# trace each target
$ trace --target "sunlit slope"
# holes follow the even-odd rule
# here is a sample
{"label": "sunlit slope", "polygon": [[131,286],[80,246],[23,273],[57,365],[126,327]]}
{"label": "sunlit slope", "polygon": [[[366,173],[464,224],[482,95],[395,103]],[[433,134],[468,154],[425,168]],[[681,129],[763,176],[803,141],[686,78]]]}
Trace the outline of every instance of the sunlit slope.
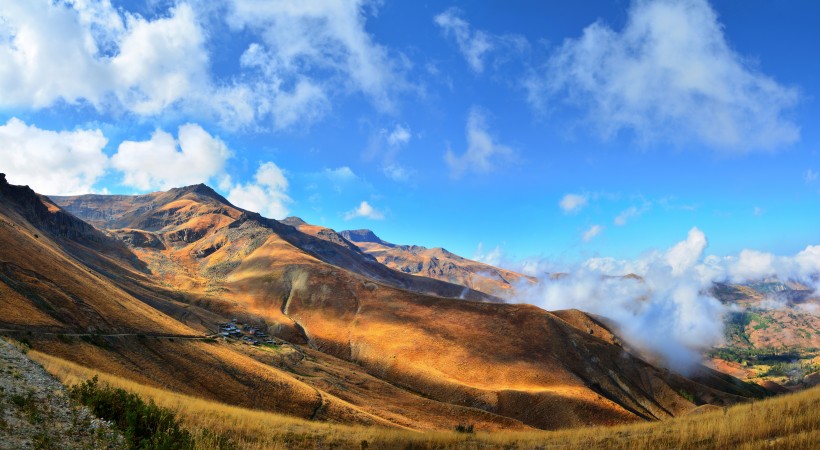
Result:
{"label": "sunlit slope", "polygon": [[739,388],[710,372],[701,373],[706,380],[698,383],[656,368],[626,353],[603,327],[597,336],[534,306],[474,302],[425,296],[383,285],[337,268],[318,265],[307,256],[294,253],[283,240],[272,236],[227,277],[226,286],[254,310],[282,329],[297,330],[312,347],[363,366],[371,373],[439,401],[477,408],[514,418],[536,427],[549,428],[663,418],[683,413],[695,407],[684,396],[692,396],[696,402],[732,403],[751,393],[742,382]]}
{"label": "sunlit slope", "polygon": [[[185,326],[173,316],[191,315],[195,318],[211,320],[209,327],[226,319],[167,296],[169,292],[151,284],[147,274],[141,274],[136,260],[121,243],[97,231],[25,188],[0,183],[0,302],[3,312],[0,327],[44,352],[144,384],[251,408],[278,412],[308,419],[395,426],[392,422],[373,415],[321,389],[321,383],[307,384],[300,378],[323,381],[320,377],[295,375],[288,365],[271,364],[271,354],[253,355],[246,346],[231,346],[199,338],[202,329]],[[297,366],[303,356],[289,356]],[[97,269],[89,267],[83,259],[90,258]],[[412,420],[400,417],[407,424]]]}
{"label": "sunlit slope", "polygon": [[[370,230],[346,230],[339,234],[356,245],[364,252],[389,267],[399,271],[425,277],[433,278],[453,283],[493,295],[510,298],[515,295],[515,288],[528,286],[534,279],[518,273],[480,262],[467,259],[441,248],[429,248],[413,245],[398,245],[383,241]],[[301,225],[299,229],[309,233],[309,225]]]}
{"label": "sunlit slope", "polygon": [[137,331],[148,333],[183,334],[196,334],[193,330],[155,309],[137,300],[109,279],[93,271],[68,252],[81,252],[80,247],[101,254],[127,253],[126,249],[119,243],[64,212],[26,187],[9,186],[3,177],[0,181],[0,294],[0,310],[4,311],[0,319],[0,328],[31,328],[68,332],[96,332],[121,333]]}
{"label": "sunlit slope", "polygon": [[[378,263],[330,230],[317,228],[312,234],[234,207],[207,187],[200,185],[142,196],[128,197],[86,196],[54,199],[60,204],[103,227],[130,247],[155,283],[190,297],[193,305],[227,319],[232,317],[264,327],[272,334],[307,349],[299,351],[320,376],[292,366],[279,356],[268,357],[252,349],[228,348],[279,370],[298,372],[296,380],[397,425],[428,429],[450,427],[454,420],[469,419],[486,427],[524,427],[550,428],[659,419],[686,413],[700,403],[730,404],[761,393],[702,369],[695,381],[661,370],[629,354],[602,323],[588,330],[583,313],[563,313],[563,318],[532,306],[469,301],[494,298],[454,284],[394,271]],[[362,389],[353,379],[371,384],[372,390]],[[131,375],[147,372],[150,368],[134,368]],[[89,361],[90,367],[102,367],[102,361]]]}
{"label": "sunlit slope", "polygon": [[[259,449],[281,449],[331,447],[349,448],[362,447],[365,440],[370,448],[397,448],[442,449],[471,448],[522,448],[639,449],[761,449],[765,448],[802,449],[814,448],[820,437],[820,387],[801,392],[728,408],[702,407],[684,416],[663,421],[608,427],[591,427],[551,432],[535,431],[494,431],[478,426],[474,435],[448,431],[420,433],[392,428],[354,426],[338,424],[328,425],[259,411],[255,411],[204,400],[142,385],[123,378],[102,374],[101,381],[135,392],[177,412],[188,429],[197,432],[206,429],[242,444],[238,448]],[[30,352],[31,357],[66,384],[75,384],[99,372],[37,352]],[[203,448],[221,448],[215,444],[204,444]]]}
{"label": "sunlit slope", "polygon": [[109,230],[130,245],[156,276],[172,286],[204,292],[215,289],[224,276],[235,268],[252,251],[274,233],[295,249],[320,261],[396,287],[433,295],[449,297],[462,297],[475,300],[495,300],[492,296],[457,285],[433,279],[416,277],[389,269],[344,240],[335,240],[300,232],[296,228],[235,207],[217,193],[205,185],[196,185],[162,192],[136,196],[89,195],[66,197],[52,196],[52,200],[67,210],[99,228]]}

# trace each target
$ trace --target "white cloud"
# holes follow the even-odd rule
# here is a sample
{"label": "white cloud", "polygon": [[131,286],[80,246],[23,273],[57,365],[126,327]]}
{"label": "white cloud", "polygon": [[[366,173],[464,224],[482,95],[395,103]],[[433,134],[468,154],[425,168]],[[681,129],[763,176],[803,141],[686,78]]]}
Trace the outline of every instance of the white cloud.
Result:
{"label": "white cloud", "polygon": [[818,180],[818,173],[812,170],[813,169],[808,169],[804,175],[804,179],[806,183],[810,184]]}
{"label": "white cloud", "polygon": [[382,128],[372,135],[368,146],[363,155],[366,160],[370,160],[377,157],[381,159],[381,171],[389,178],[395,181],[406,182],[415,174],[414,170],[408,168],[397,162],[398,156],[400,152],[411,140],[413,136],[409,126],[396,123],[392,129]]}
{"label": "white cloud", "polygon": [[[296,2],[279,1],[263,2],[248,0],[231,0],[227,21],[236,29],[247,29],[259,34],[262,42],[253,44],[247,50],[255,54],[244,59],[267,75],[275,85],[297,78],[309,82],[326,96],[329,89],[346,88],[367,94],[380,109],[391,110],[394,106],[393,93],[405,84],[396,64],[385,48],[373,41],[372,37],[365,29],[364,1],[331,2],[312,0]],[[345,77],[341,85],[321,85],[312,75],[318,72]]]}
{"label": "white cloud", "polygon": [[71,104],[85,101],[102,110],[114,98],[127,110],[143,115],[154,114],[207,85],[207,53],[204,47],[204,36],[191,7],[183,3],[171,8],[167,16],[150,21],[129,13],[122,17],[107,1],[95,3],[79,1],[67,3],[34,0],[27,2],[1,1],[0,16],[6,27],[0,46],[0,90],[10,94],[0,97],[0,105],[38,109],[51,106],[61,100]]}
{"label": "white cloud", "polygon": [[631,206],[620,213],[613,221],[615,225],[622,226],[626,225],[630,219],[636,218],[649,211],[651,207],[651,202],[645,202],[640,206]]}
{"label": "white cloud", "polygon": [[753,214],[755,217],[759,217],[763,215],[765,213],[765,209],[762,208],[758,206],[754,206],[753,210]]}
{"label": "white cloud", "polygon": [[[673,369],[684,371],[701,361],[702,352],[723,343],[723,319],[729,308],[710,295],[714,282],[749,283],[772,277],[782,280],[798,280],[817,289],[820,285],[820,246],[810,246],[792,257],[745,249],[737,256],[704,256],[707,243],[705,233],[693,227],[685,239],[665,251],[654,250],[635,260],[618,260],[611,258],[592,258],[574,267],[559,267],[549,260],[525,261],[522,267],[528,273],[540,276],[538,284],[530,289],[525,285],[519,287],[520,300],[551,310],[574,308],[611,318],[617,325],[621,335],[632,347],[662,356]],[[568,273],[566,277],[550,278],[544,271]],[[636,273],[640,279],[623,276]]]}
{"label": "white cloud", "polygon": [[208,67],[208,54],[204,47],[204,32],[198,23],[194,12],[189,5],[182,3],[170,9],[170,16],[151,21],[132,15],[127,16],[127,32],[119,43],[119,53],[111,60],[110,67],[117,86],[116,92],[121,101],[137,114],[146,115],[157,114],[181,99],[194,95],[199,95],[199,91],[207,88],[209,82]]}
{"label": "white cloud", "polygon": [[93,186],[104,174],[108,165],[108,157],[102,152],[108,141],[99,129],[93,130],[55,131],[40,129],[33,125],[29,125],[16,118],[12,118],[4,125],[0,126],[0,170],[6,173],[8,181],[13,184],[28,185],[39,194],[72,195],[94,192]]}
{"label": "white cloud", "polygon": [[398,146],[407,144],[410,140],[412,136],[409,127],[404,126],[397,124],[393,130],[388,134],[387,139],[387,143],[391,146]]}
{"label": "white cloud", "polygon": [[722,25],[706,0],[662,0],[653,2],[636,0],[629,11],[627,23],[621,31],[615,31],[601,21],[587,27],[580,38],[566,40],[544,68],[545,73],[531,77],[527,82],[531,104],[540,108],[552,96],[566,94],[570,101],[589,111],[589,117],[606,137],[630,129],[643,141],[698,141],[719,149],[741,153],[759,149],[771,149],[797,141],[800,135],[799,128],[784,116],[784,112],[797,102],[799,95],[795,89],[782,86],[757,70],[743,57],[734,52],[726,41]]}
{"label": "white cloud", "polygon": [[484,63],[483,59],[486,53],[493,49],[493,45],[490,37],[484,32],[479,30],[472,31],[470,25],[465,20],[460,17],[461,13],[458,9],[452,8],[434,17],[434,22],[443,29],[446,36],[454,38],[461,52],[471,68],[476,72],[482,72],[484,68]]}
{"label": "white cloud", "polygon": [[665,261],[673,275],[679,275],[690,270],[702,255],[708,243],[705,235],[702,231],[695,227],[690,230],[686,240],[678,243],[667,251],[665,257]]}
{"label": "white cloud", "polygon": [[491,34],[481,30],[473,29],[467,21],[462,18],[463,12],[457,8],[451,8],[434,17],[434,23],[442,29],[446,37],[454,39],[461,53],[472,70],[477,73],[483,72],[485,65],[485,60],[489,58],[490,54],[503,51],[507,53],[517,53],[528,47],[528,43],[525,38],[517,35],[501,35]]}
{"label": "white cloud", "polygon": [[197,124],[186,124],[179,127],[177,140],[168,133],[161,130],[154,131],[149,141],[123,141],[119,146],[118,151],[111,159],[113,167],[123,172],[124,176],[123,184],[142,190],[157,189],[165,190],[174,187],[205,182],[223,173],[226,160],[231,156],[231,152],[220,139],[212,136]]}
{"label": "white cloud", "polygon": [[[525,300],[550,310],[574,308],[607,317],[616,323],[620,334],[631,347],[662,356],[671,368],[684,372],[700,360],[701,352],[723,341],[723,317],[728,310],[719,301],[703,293],[708,291],[712,279],[704,276],[698,265],[705,247],[705,238],[699,230],[693,229],[686,240],[679,243],[666,252],[654,252],[636,261],[619,261],[608,258],[594,258],[571,270],[567,276],[555,279],[544,275],[535,287],[528,290],[524,285],[521,290]],[[621,277],[630,273],[638,274],[641,279]]]}
{"label": "white cloud", "polygon": [[511,148],[495,141],[488,131],[485,114],[478,107],[472,107],[466,125],[467,150],[461,156],[457,156],[451,149],[447,150],[444,158],[451,171],[451,175],[455,178],[459,178],[467,172],[488,173],[494,169],[498,158],[511,158],[514,154]]}
{"label": "white cloud", "polygon": [[344,182],[356,180],[357,178],[356,174],[347,166],[342,166],[335,169],[331,169],[327,168],[323,170],[324,176],[330,180],[336,182]]}
{"label": "white cloud", "polygon": [[739,256],[729,267],[729,275],[735,280],[754,280],[769,277],[776,274],[775,261],[774,255],[754,250],[747,249],[740,252]]}
{"label": "white cloud", "polygon": [[586,195],[569,193],[563,196],[559,203],[560,208],[566,213],[575,213],[579,211],[585,207],[588,203],[588,198]]}
{"label": "white cloud", "polygon": [[390,164],[382,168],[382,171],[386,177],[398,182],[408,182],[415,173],[415,170],[409,169],[405,167],[398,164]]}
{"label": "white cloud", "polygon": [[[181,113],[218,121],[227,128],[239,128],[267,120],[278,130],[308,125],[322,118],[331,108],[333,96],[365,93],[381,111],[393,111],[396,94],[409,86],[402,74],[401,57],[391,57],[385,48],[375,43],[365,28],[366,17],[362,2],[260,2],[237,0],[215,7],[202,2],[176,2],[157,17],[149,19],[111,5],[110,0],[25,1],[0,0],[0,93],[0,107],[40,109],[61,104],[89,104],[100,111],[150,116]],[[234,27],[226,32],[252,40],[239,62],[238,72],[228,75],[212,71],[207,39],[219,37],[205,26],[224,19]]]}
{"label": "white cloud", "polygon": [[502,261],[503,252],[500,246],[497,246],[491,250],[485,253],[483,242],[479,242],[479,243],[475,252],[472,259],[476,261],[484,263],[492,266],[499,267]]}
{"label": "white cloud", "polygon": [[603,231],[603,227],[596,224],[587,229],[582,235],[582,240],[585,242],[589,242],[597,236]]}
{"label": "white cloud", "polygon": [[380,211],[374,208],[366,201],[362,201],[358,207],[352,210],[347,212],[344,216],[345,220],[350,220],[356,218],[366,218],[374,220],[381,220],[384,218],[384,214]]}
{"label": "white cloud", "polygon": [[286,194],[289,184],[284,172],[273,162],[265,162],[260,165],[255,175],[255,183],[238,184],[230,189],[227,199],[235,205],[247,210],[257,212],[265,217],[277,219],[284,219],[288,214],[287,204],[291,202],[290,197]]}

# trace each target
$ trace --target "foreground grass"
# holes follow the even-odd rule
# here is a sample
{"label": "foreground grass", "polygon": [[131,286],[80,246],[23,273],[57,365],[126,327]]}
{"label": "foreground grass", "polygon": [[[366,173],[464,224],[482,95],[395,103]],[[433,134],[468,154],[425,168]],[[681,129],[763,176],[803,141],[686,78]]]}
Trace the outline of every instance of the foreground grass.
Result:
{"label": "foreground grass", "polygon": [[[416,448],[421,449],[550,448],[617,449],[693,449],[718,448],[757,449],[761,448],[800,449],[813,448],[820,440],[820,388],[730,408],[713,410],[665,421],[610,427],[587,428],[550,432],[499,432],[495,433],[419,432],[393,429],[313,422],[272,413],[246,409],[183,395],[139,384],[111,375],[99,374],[100,381],[136,394],[174,412],[195,438],[195,448],[204,449],[231,448],[256,449],[317,448]],[[96,371],[32,350],[29,355],[66,385],[74,385],[97,375]]]}

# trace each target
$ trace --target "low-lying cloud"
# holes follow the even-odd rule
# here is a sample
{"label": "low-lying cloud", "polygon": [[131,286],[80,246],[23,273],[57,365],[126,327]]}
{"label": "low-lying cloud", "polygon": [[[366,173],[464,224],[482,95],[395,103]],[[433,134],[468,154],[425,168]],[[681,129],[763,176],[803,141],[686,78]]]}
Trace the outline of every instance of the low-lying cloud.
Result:
{"label": "low-lying cloud", "polygon": [[[701,361],[703,352],[724,342],[724,318],[734,307],[723,304],[710,294],[714,282],[728,281],[738,283],[754,281],[769,277],[778,277],[782,280],[793,279],[811,283],[812,277],[820,272],[820,246],[810,246],[790,258],[746,249],[737,256],[721,257],[706,255],[707,239],[700,229],[692,228],[686,239],[663,251],[653,251],[635,260],[618,260],[611,258],[592,258],[568,270],[566,275],[555,277],[544,272],[545,267],[555,271],[555,266],[548,261],[527,263],[521,267],[525,273],[540,277],[535,286],[520,286],[518,301],[534,304],[548,310],[556,310],[574,308],[609,318],[617,325],[620,334],[630,346],[644,353],[661,357],[670,368],[684,373]],[[820,286],[815,280],[812,289]]]}

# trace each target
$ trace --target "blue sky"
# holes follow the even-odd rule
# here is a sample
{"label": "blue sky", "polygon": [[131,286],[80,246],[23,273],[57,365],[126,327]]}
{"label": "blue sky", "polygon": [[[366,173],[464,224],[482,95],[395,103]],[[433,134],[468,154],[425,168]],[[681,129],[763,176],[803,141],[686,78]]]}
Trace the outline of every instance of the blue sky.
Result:
{"label": "blue sky", "polygon": [[729,255],[746,248],[791,255],[816,242],[820,225],[820,103],[820,59],[815,48],[820,39],[820,8],[812,1],[769,2],[684,0],[543,2],[255,2],[251,0],[118,2],[0,0],[0,168],[13,183],[28,184],[43,193],[140,193],[200,182],[208,183],[238,205],[279,219],[290,214],[334,229],[371,228],[386,241],[444,247],[459,254],[512,261],[534,257],[569,263],[597,256],[633,258],[650,249],[670,247],[696,226],[708,236],[710,254]]}

